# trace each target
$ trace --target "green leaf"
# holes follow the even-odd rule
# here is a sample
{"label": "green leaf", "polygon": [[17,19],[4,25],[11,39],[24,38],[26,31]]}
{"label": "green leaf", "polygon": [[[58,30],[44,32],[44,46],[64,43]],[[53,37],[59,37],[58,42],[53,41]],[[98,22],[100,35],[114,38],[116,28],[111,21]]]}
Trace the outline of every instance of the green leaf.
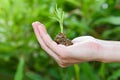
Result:
{"label": "green leaf", "polygon": [[83,63],[81,66],[81,68],[85,74],[86,77],[90,80],[99,80],[98,76],[96,74],[93,69],[89,63]]}
{"label": "green leaf", "polygon": [[65,0],[75,6],[79,6],[80,8],[81,4],[80,2],[76,0],[77,1],[73,0]]}
{"label": "green leaf", "polygon": [[111,17],[102,18],[96,21],[95,20],[95,24],[107,23],[115,25],[120,25],[120,16],[109,16]]}
{"label": "green leaf", "polygon": [[119,34],[120,32],[120,26],[116,27],[114,29],[106,30],[106,31],[102,33],[102,37],[104,38],[108,38],[110,36],[108,35],[115,34]]}
{"label": "green leaf", "polygon": [[23,76],[24,66],[25,61],[24,63],[24,58],[22,57],[20,57],[19,62],[15,76],[14,80],[23,80]]}
{"label": "green leaf", "polygon": [[26,72],[26,76],[31,80],[44,80],[41,76],[35,73],[31,72]]}
{"label": "green leaf", "polygon": [[114,73],[110,76],[109,76],[107,80],[118,80],[118,79],[120,76],[120,69],[116,71],[114,71]]}

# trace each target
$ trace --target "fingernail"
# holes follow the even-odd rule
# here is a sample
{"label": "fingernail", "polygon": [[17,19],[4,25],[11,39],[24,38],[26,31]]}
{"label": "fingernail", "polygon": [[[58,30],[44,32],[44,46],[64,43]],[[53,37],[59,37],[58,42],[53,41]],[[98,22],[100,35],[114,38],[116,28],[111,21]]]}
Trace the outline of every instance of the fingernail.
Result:
{"label": "fingernail", "polygon": [[45,26],[43,24],[38,21],[35,22],[33,22],[32,25],[34,27],[40,26],[38,25]]}
{"label": "fingernail", "polygon": [[35,27],[39,25],[41,24],[37,21],[35,22],[34,23],[33,21],[32,26]]}

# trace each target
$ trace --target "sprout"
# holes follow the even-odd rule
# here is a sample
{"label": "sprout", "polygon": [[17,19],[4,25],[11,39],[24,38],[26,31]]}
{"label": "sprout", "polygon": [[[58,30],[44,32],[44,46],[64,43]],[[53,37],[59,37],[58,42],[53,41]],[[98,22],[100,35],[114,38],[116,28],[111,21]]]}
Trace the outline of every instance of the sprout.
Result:
{"label": "sprout", "polygon": [[54,17],[53,18],[58,21],[60,26],[61,32],[62,34],[63,32],[63,24],[64,16],[64,12],[61,8],[57,8],[57,5],[56,5],[54,13]]}

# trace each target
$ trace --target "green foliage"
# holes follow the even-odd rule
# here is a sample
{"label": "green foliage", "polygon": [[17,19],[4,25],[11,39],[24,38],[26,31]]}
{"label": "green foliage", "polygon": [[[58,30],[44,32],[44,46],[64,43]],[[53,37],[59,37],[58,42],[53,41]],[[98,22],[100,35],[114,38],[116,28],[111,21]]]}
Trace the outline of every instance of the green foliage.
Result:
{"label": "green foliage", "polygon": [[104,18],[100,19],[95,22],[97,24],[103,24],[107,23],[115,25],[120,25],[120,17],[116,16],[111,16]]}
{"label": "green foliage", "polygon": [[[119,63],[111,64],[103,64],[98,62],[82,63],[80,65],[74,66],[69,67],[64,69],[60,68],[53,59],[48,56],[40,47],[38,42],[37,41],[32,28],[31,24],[35,21],[39,21],[46,25],[48,32],[53,39],[55,36],[59,31],[59,24],[56,23],[58,22],[52,19],[50,17],[54,11],[56,3],[59,7],[63,9],[65,13],[64,18],[64,31],[69,38],[72,39],[79,36],[84,35],[90,35],[96,37],[96,38],[114,40],[120,40],[120,2],[119,0],[30,0],[0,0],[0,80],[13,80],[14,78],[17,80],[71,80],[76,80],[76,78],[80,78],[82,80],[119,80],[119,76],[120,70],[119,72],[120,65]],[[58,15],[58,18],[61,19],[62,25],[63,23],[63,13],[62,11],[62,15]],[[25,58],[20,58],[21,54]],[[57,14],[59,13],[58,11]]]}
{"label": "green foliage", "polygon": [[114,72],[113,73],[108,79],[109,80],[115,80],[119,79],[120,75],[120,70],[118,70]]}
{"label": "green foliage", "polygon": [[38,74],[31,72],[26,72],[26,76],[31,80],[45,80],[38,75]]}
{"label": "green foliage", "polygon": [[[83,72],[85,75],[84,74],[85,78],[84,80],[99,80],[99,78],[94,71],[94,69],[90,66],[91,65],[87,63],[83,63],[81,66],[81,68]],[[83,80],[83,79],[82,78],[82,80]]]}

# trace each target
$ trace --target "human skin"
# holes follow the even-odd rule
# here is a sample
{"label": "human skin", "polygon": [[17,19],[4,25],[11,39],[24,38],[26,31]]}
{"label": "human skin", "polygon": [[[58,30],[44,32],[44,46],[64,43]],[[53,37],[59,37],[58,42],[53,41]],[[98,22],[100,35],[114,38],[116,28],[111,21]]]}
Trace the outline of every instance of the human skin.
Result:
{"label": "human skin", "polygon": [[58,44],[52,40],[48,33],[47,32],[44,25],[37,21],[32,24],[32,25],[36,36],[41,46],[41,48],[45,50],[49,55],[55,59],[55,61],[60,65],[58,66],[65,67],[70,66],[70,65],[83,62],[92,61],[109,62],[120,62],[120,42],[118,41],[110,41],[100,40],[95,38],[91,36],[84,36],[78,37],[72,40],[73,44],[74,45],[69,46],[61,45],[63,44]]}

